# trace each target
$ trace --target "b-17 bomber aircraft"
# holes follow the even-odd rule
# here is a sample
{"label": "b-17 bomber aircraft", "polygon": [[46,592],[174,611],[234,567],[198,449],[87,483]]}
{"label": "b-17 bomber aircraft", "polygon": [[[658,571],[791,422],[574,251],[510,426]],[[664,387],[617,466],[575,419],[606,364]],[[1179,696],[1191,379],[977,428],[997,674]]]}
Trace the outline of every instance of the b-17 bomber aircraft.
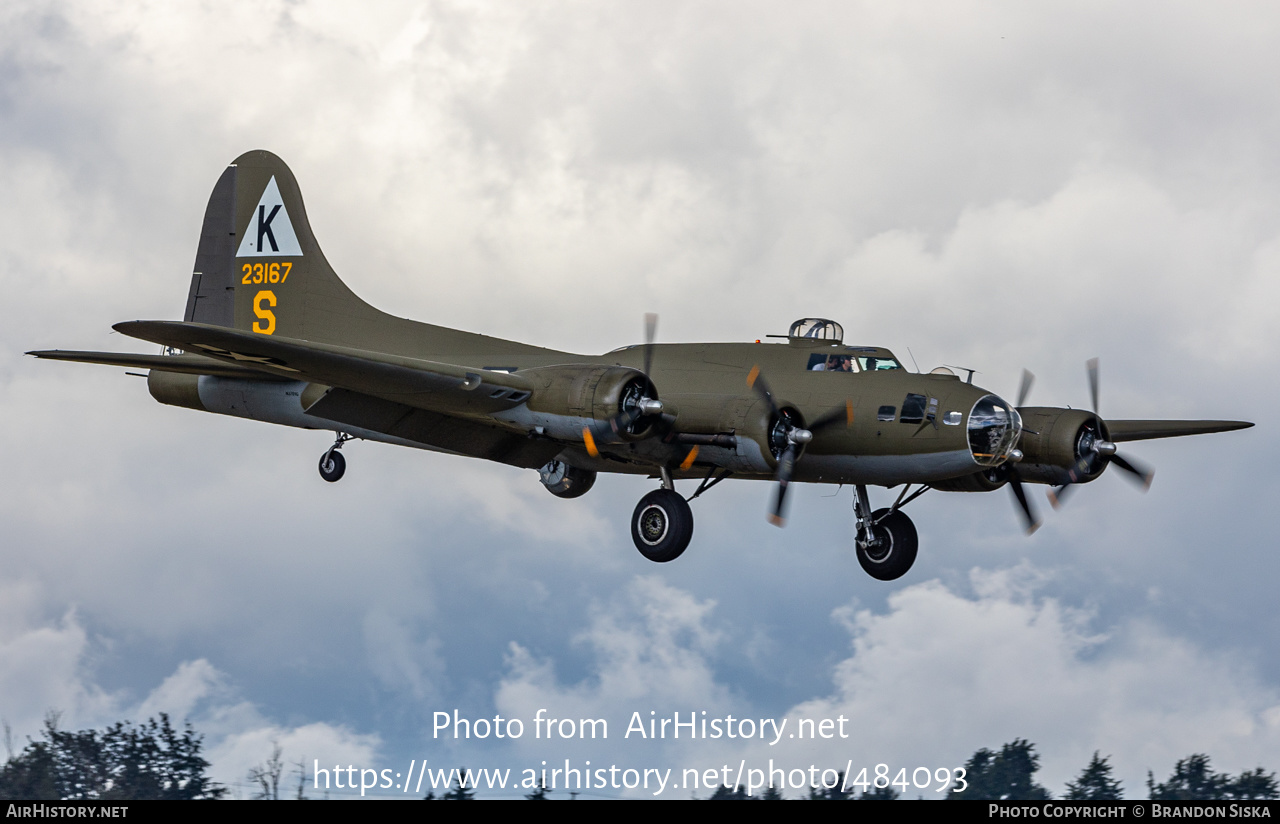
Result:
{"label": "b-17 bomber aircraft", "polygon": [[[856,553],[862,568],[879,580],[905,575],[917,555],[917,532],[902,508],[928,490],[985,492],[1009,486],[1028,532],[1039,524],[1024,485],[1050,484],[1051,500],[1059,500],[1076,485],[1094,481],[1111,465],[1147,486],[1152,472],[1116,450],[1122,442],[1235,430],[1253,425],[1238,421],[1104,420],[1098,413],[1097,361],[1089,365],[1093,410],[1024,406],[1032,377],[1025,372],[1016,405],[941,366],[926,375],[908,370],[884,347],[845,345],[840,324],[821,318],[798,319],[781,342],[655,344],[655,317],[647,316],[645,342],[597,356],[577,355],[394,317],[363,302],[334,274],[311,231],[297,182],[285,163],[267,151],[252,151],[237,158],[220,176],[207,206],[183,321],[133,321],[115,324],[116,331],[163,346],[160,354],[41,350],[35,357],[146,369],[151,396],[162,403],[289,426],[332,431],[337,437],[319,460],[323,479],[337,482],[345,472],[344,443],[359,438],[474,457],[537,470],[546,489],[562,499],[586,494],[601,472],[640,474],[661,480],[636,506],[630,527],[635,545],[649,561],[671,562],[688,547],[693,533],[692,501],[728,477],[776,483],[769,521],[781,526],[789,483],[850,484],[855,489]],[[902,487],[891,506],[873,509],[867,488]],[[675,491],[677,479],[699,482],[688,499]]]}

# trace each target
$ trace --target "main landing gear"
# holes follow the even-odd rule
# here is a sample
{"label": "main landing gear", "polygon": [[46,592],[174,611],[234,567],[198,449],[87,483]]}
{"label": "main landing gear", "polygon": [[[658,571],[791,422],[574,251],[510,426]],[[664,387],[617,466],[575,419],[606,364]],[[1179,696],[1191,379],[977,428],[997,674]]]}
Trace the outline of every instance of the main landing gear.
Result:
{"label": "main landing gear", "polygon": [[685,551],[691,540],[694,526],[692,511],[688,503],[729,475],[727,471],[719,472],[714,469],[705,477],[693,495],[687,500],[674,490],[674,481],[666,468],[661,470],[662,488],[650,492],[641,499],[632,515],[631,530],[634,544],[644,557],[651,561],[663,563],[676,559]]}
{"label": "main landing gear", "polygon": [[871,511],[866,486],[857,485],[854,506],[857,519],[856,553],[859,563],[868,574],[879,580],[889,581],[902,577],[913,565],[918,549],[918,535],[913,523],[899,508],[917,497],[930,487],[924,486],[909,498],[906,493],[910,487],[905,487],[897,502],[891,507]]}
{"label": "main landing gear", "polygon": [[319,473],[326,482],[336,482],[342,478],[345,472],[346,466],[345,457],[338,451],[346,441],[351,440],[353,436],[339,432],[334,443],[321,457],[319,463]]}
{"label": "main landing gear", "polygon": [[652,561],[661,563],[671,561],[680,556],[691,541],[693,530],[693,517],[690,505],[674,489],[661,488],[644,495],[633,513],[631,528],[634,543],[644,557]]}

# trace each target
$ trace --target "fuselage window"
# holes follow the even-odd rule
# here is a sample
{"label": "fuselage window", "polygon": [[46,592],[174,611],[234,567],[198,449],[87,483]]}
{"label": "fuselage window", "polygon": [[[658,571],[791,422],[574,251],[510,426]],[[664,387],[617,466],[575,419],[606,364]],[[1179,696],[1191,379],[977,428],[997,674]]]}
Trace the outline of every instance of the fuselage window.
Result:
{"label": "fuselage window", "polygon": [[887,405],[879,407],[877,415],[877,420],[891,422],[895,419],[896,407]]}
{"label": "fuselage window", "polygon": [[916,394],[908,394],[904,401],[899,421],[903,423],[921,423],[924,419],[927,400],[925,396]]}
{"label": "fuselage window", "polygon": [[947,425],[958,425],[962,422],[963,414],[958,411],[948,411],[944,417],[943,423]]}

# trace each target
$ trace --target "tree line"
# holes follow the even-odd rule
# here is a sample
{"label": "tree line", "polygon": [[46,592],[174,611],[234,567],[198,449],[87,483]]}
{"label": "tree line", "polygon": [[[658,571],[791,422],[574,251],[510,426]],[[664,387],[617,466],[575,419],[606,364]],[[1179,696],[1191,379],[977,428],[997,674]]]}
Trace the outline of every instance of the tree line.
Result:
{"label": "tree line", "polygon": [[[0,799],[79,800],[221,799],[229,790],[208,778],[209,762],[201,755],[203,740],[187,722],[181,730],[174,727],[166,713],[137,726],[123,721],[99,730],[66,731],[59,728],[59,716],[50,714],[38,740],[30,740],[20,753],[13,752],[6,727],[7,762],[0,769]],[[1020,737],[996,750],[978,749],[965,764],[965,791],[945,793],[948,799],[1049,801],[1054,796],[1035,780],[1041,760],[1033,744]],[[1169,778],[1158,784],[1149,770],[1145,797],[1159,801],[1280,799],[1276,774],[1260,767],[1234,775],[1214,771],[1206,754],[1193,754],[1177,761]],[[1097,752],[1059,797],[1065,800],[1120,800],[1126,796],[1108,758]],[[280,745],[274,744],[268,761],[250,770],[247,777],[255,798],[279,800],[283,763]],[[894,800],[910,788],[889,786],[845,790],[843,773],[835,788],[811,788],[808,800]],[[777,789],[749,797],[743,788],[724,786],[711,793],[709,800],[783,800]],[[440,797],[428,793],[427,800],[473,800],[475,788],[454,786]],[[570,795],[540,787],[524,797],[531,801]],[[299,779],[294,798],[305,799],[302,762],[297,762]]]}
{"label": "tree line", "polygon": [[[175,729],[166,713],[138,726],[121,721],[100,731],[91,729],[74,732],[59,729],[57,713],[48,716],[39,740],[30,740],[20,754],[14,754],[9,746],[8,760],[0,770],[0,799],[59,800],[153,800],[217,799],[225,796],[227,789],[209,779],[206,772],[210,764],[201,756],[202,738],[187,723],[182,730]],[[11,745],[6,724],[6,745]]]}

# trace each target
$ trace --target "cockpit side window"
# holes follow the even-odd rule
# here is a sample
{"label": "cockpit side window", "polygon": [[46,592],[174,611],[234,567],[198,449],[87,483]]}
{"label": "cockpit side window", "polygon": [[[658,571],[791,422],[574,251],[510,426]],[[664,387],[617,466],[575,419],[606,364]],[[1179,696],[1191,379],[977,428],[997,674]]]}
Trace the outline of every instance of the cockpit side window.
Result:
{"label": "cockpit side window", "polygon": [[871,372],[878,371],[892,370],[901,368],[897,361],[891,357],[872,356],[866,357],[859,357],[856,359],[861,371]]}
{"label": "cockpit side window", "polygon": [[808,371],[849,372],[857,371],[852,357],[842,354],[829,354],[815,353],[810,355],[807,367]]}

